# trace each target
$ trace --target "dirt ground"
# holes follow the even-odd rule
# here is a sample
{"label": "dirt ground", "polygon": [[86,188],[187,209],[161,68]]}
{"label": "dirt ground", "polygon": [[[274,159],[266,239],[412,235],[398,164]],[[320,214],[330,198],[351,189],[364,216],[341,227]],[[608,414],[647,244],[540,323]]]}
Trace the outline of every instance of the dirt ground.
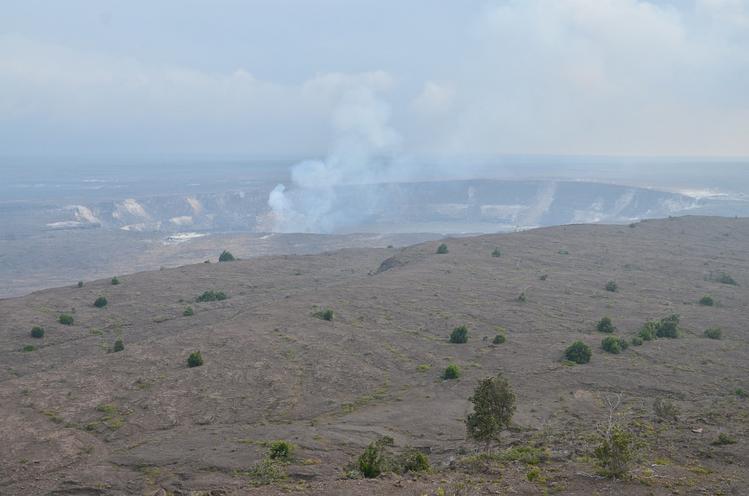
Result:
{"label": "dirt ground", "polygon": [[[749,494],[749,400],[736,391],[749,389],[749,219],[683,217],[642,222],[631,226],[573,225],[509,234],[447,240],[448,254],[435,254],[439,240],[400,249],[350,249],[316,255],[262,257],[238,262],[201,264],[122,276],[118,286],[106,279],[0,301],[0,495],[169,495],[317,494],[364,495],[584,494],[588,495]],[[517,394],[517,411],[499,451],[530,445],[546,453],[538,465],[510,460],[477,461],[479,446],[466,439],[464,420],[471,406],[468,400],[478,380],[501,372],[506,376]],[[597,441],[596,428],[606,417],[605,399],[620,392],[623,398],[617,419],[637,436],[639,448],[628,479],[615,481],[598,477],[592,453]],[[386,475],[374,480],[356,479],[348,467],[371,441],[391,435],[398,450],[410,445],[428,454],[433,470],[427,474]],[[611,316],[617,335],[632,338],[645,321],[680,314],[681,337],[647,342],[616,355],[603,352],[596,321]],[[297,446],[291,461],[272,474],[261,471],[269,440],[285,439]],[[563,349],[579,338],[594,349],[591,363],[573,366],[563,361]],[[680,410],[677,421],[657,421],[652,406],[656,398],[669,398]],[[447,335],[459,324],[469,327],[467,344],[449,344]],[[196,303],[195,298],[208,289],[226,292],[225,301]],[[463,372],[458,380],[441,380],[441,372],[452,362]],[[187,356],[200,349],[205,365],[188,369]],[[312,316],[321,307],[335,311],[332,323]],[[702,337],[707,327],[721,327],[721,340]],[[62,312],[75,317],[72,327],[56,322]],[[117,338],[125,342],[123,352],[107,352]],[[42,339],[29,336],[33,325],[46,329]],[[736,285],[716,281],[720,273],[731,275]],[[714,297],[714,307],[697,303],[705,294]],[[104,309],[92,306],[99,295],[109,299]],[[714,445],[721,432],[736,443]],[[507,335],[505,344],[491,344],[498,332]],[[616,293],[605,290],[608,280],[618,284]],[[187,305],[194,309],[194,316],[182,316]]]}

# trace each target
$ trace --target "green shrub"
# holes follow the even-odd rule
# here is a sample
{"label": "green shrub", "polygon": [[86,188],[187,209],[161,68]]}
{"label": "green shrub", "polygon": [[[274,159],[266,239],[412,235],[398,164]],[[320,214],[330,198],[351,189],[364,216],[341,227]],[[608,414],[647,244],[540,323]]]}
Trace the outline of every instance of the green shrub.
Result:
{"label": "green shrub", "polygon": [[644,341],[650,341],[656,339],[657,336],[656,333],[658,327],[658,323],[655,321],[647,321],[639,331],[638,336]]}
{"label": "green shrub", "polygon": [[603,475],[614,478],[621,478],[628,472],[630,464],[634,457],[634,452],[635,440],[631,433],[617,425],[614,425],[608,434],[602,438],[601,442],[594,452],[595,457]]}
{"label": "green shrub", "polygon": [[102,308],[106,306],[108,304],[108,300],[105,297],[101,296],[95,300],[94,305],[94,306],[98,308]]}
{"label": "green shrub", "polygon": [[216,291],[210,290],[206,291],[198,297],[196,298],[196,302],[203,302],[222,301],[227,299],[227,295],[222,291]]}
{"label": "green shrub", "polygon": [[707,338],[711,339],[720,340],[722,337],[722,330],[716,327],[712,327],[707,329],[704,332],[704,336]]}
{"label": "green shrub", "polygon": [[592,355],[591,349],[588,345],[583,342],[578,340],[569,346],[565,351],[565,358],[570,361],[579,364],[584,364],[589,362]]}
{"label": "green shrub", "polygon": [[606,336],[602,341],[601,346],[605,351],[610,353],[617,354],[624,350],[628,347],[627,341],[619,337],[615,336]]}
{"label": "green shrub", "polygon": [[281,440],[273,441],[270,445],[268,456],[272,459],[277,460],[289,460],[291,457],[295,447],[292,443]]}
{"label": "green shrub", "polygon": [[31,333],[31,337],[39,339],[44,337],[45,332],[43,328],[38,326],[36,326],[32,328]]}
{"label": "green shrub", "polygon": [[495,248],[492,253],[492,257],[499,257],[501,256],[501,252],[499,248]]}
{"label": "green shrub", "polygon": [[74,323],[74,317],[68,314],[61,314],[58,318],[59,323],[65,325],[72,326]]}
{"label": "green shrub", "polygon": [[77,284],[78,289],[79,288],[82,288],[84,286],[84,282],[83,281],[79,281]]}
{"label": "green shrub", "polygon": [[525,291],[521,292],[517,298],[517,301],[523,303],[527,301],[527,297]]}
{"label": "green shrub", "polygon": [[709,276],[708,275],[708,280],[724,284],[737,286],[738,284],[730,275],[725,272],[721,271],[711,272]]}
{"label": "green shrub", "polygon": [[202,366],[204,362],[200,351],[195,351],[190,354],[187,360],[188,367],[195,367]]}
{"label": "green shrub", "polygon": [[437,254],[447,254],[448,252],[448,248],[446,244],[443,243],[439,245],[436,251]]}
{"label": "green shrub", "polygon": [[611,319],[608,317],[604,317],[597,323],[596,327],[599,332],[608,333],[612,333],[615,329]]}
{"label": "green shrub", "polygon": [[22,349],[23,352],[31,352],[35,351],[36,348],[32,345],[24,345]]}
{"label": "green shrub", "polygon": [[221,262],[228,262],[237,260],[234,257],[229,251],[225,250],[220,254],[218,261]]}
{"label": "green shrub", "polygon": [[120,280],[116,276],[111,279],[111,284],[114,285],[118,285],[120,284]]}
{"label": "green shrub", "polygon": [[734,438],[725,433],[720,433],[717,439],[717,440],[712,443],[714,445],[728,445],[735,444],[736,442]]}
{"label": "green shrub", "polygon": [[505,336],[501,334],[497,334],[494,338],[492,342],[492,343],[496,345],[505,343],[506,342],[506,338]]}
{"label": "green shrub", "polygon": [[516,409],[515,405],[516,399],[515,395],[507,380],[500,374],[495,377],[491,377],[481,380],[475,389],[473,394],[469,399],[473,405],[473,412],[468,415],[466,419],[467,434],[470,439],[488,444],[493,441],[499,441],[501,431],[509,427],[513,415]]}
{"label": "green shrub", "polygon": [[734,392],[736,396],[743,399],[749,397],[749,393],[748,393],[742,388],[737,388]]}
{"label": "green shrub", "polygon": [[653,410],[657,418],[661,420],[674,421],[678,421],[679,409],[675,404],[666,398],[655,398],[653,405]]}
{"label": "green shrub", "polygon": [[670,316],[662,319],[658,322],[656,330],[656,336],[660,338],[662,337],[671,338],[677,338],[679,335],[678,323],[679,324],[679,314],[673,314]]}
{"label": "green shrub", "polygon": [[357,464],[359,470],[365,478],[376,478],[388,469],[388,462],[386,450],[386,446],[392,446],[393,442],[392,438],[384,437],[377,441],[370,443],[365,450],[363,454],[358,457]]}
{"label": "green shrub", "polygon": [[327,321],[332,321],[334,318],[334,314],[333,310],[329,309],[322,309],[313,313],[313,316],[319,319]]}
{"label": "green shrub", "polygon": [[454,329],[451,334],[449,340],[450,343],[458,344],[462,344],[467,342],[468,338],[468,330],[466,326],[462,325],[455,328]]}
{"label": "green shrub", "polygon": [[638,336],[634,336],[631,340],[631,344],[635,346],[639,346],[643,344],[643,340],[642,338]]}
{"label": "green shrub", "polygon": [[559,251],[558,249],[558,254],[563,255],[569,255],[569,251],[565,249],[560,249]]}
{"label": "green shrub", "polygon": [[539,276],[539,280],[542,281],[546,281],[548,277],[548,274],[541,274],[543,275]]}
{"label": "green shrub", "polygon": [[618,286],[616,282],[614,281],[608,281],[605,287],[606,290],[610,292],[617,292],[618,288]]}
{"label": "green shrub", "polygon": [[457,379],[460,375],[460,371],[458,366],[454,364],[449,364],[443,373],[442,378],[446,380]]}
{"label": "green shrub", "polygon": [[124,350],[124,344],[122,339],[117,339],[114,343],[113,348],[113,352],[119,352]]}
{"label": "green shrub", "polygon": [[541,472],[539,467],[535,467],[531,468],[526,475],[526,477],[529,482],[533,482],[540,479],[541,473]]}
{"label": "green shrub", "polygon": [[183,312],[183,316],[187,317],[188,316],[192,316],[194,315],[194,311],[192,307],[191,306],[187,306]]}
{"label": "green shrub", "polygon": [[699,300],[699,304],[705,306],[714,306],[715,303],[713,298],[709,295],[705,295]]}
{"label": "green shrub", "polygon": [[414,448],[408,448],[397,457],[394,464],[397,472],[402,474],[410,472],[422,472],[429,471],[430,465],[428,457],[420,451]]}

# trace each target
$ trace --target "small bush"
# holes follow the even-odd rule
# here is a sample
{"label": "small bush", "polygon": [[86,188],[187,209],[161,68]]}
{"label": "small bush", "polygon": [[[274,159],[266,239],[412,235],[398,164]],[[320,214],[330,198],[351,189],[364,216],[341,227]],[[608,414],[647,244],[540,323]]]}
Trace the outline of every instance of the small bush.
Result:
{"label": "small bush", "polygon": [[730,275],[725,272],[721,271],[711,272],[709,276],[708,275],[708,280],[724,284],[737,286],[738,284]]}
{"label": "small bush", "polygon": [[505,343],[506,342],[506,338],[505,336],[501,334],[497,334],[494,338],[492,342],[492,343],[496,345]]}
{"label": "small bush", "polygon": [[327,321],[332,321],[334,317],[334,313],[333,310],[329,309],[322,309],[318,311],[313,313],[313,316],[319,319]]}
{"label": "small bush", "polygon": [[546,281],[548,277],[548,274],[541,274],[543,275],[539,276],[539,280],[542,281]]}
{"label": "small bush", "polygon": [[35,351],[36,348],[32,345],[25,345],[22,349],[23,352],[31,352]]}
{"label": "small bush", "polygon": [[592,355],[591,348],[583,342],[578,340],[569,346],[565,351],[565,358],[570,361],[579,364],[584,364],[589,362]]}
{"label": "small bush", "polygon": [[711,339],[720,340],[722,337],[722,331],[721,329],[716,327],[711,327],[713,328],[709,328],[704,331],[704,337]]}
{"label": "small bush", "polygon": [[205,302],[222,301],[227,299],[227,295],[222,291],[216,291],[210,290],[206,291],[198,297],[196,298],[196,302]]}
{"label": "small bush", "polygon": [[473,405],[473,412],[468,414],[466,421],[467,435],[469,439],[488,444],[492,442],[499,442],[501,431],[509,427],[516,408],[516,397],[509,383],[500,373],[494,377],[490,377],[480,380],[469,400]]}
{"label": "small bush", "polygon": [[124,350],[124,344],[122,339],[119,339],[114,342],[113,348],[113,352],[119,352]]}
{"label": "small bush", "polygon": [[538,467],[534,467],[530,469],[526,475],[526,477],[529,482],[533,482],[540,479],[541,473],[540,468]]}
{"label": "small bush", "polygon": [[291,457],[295,447],[292,443],[281,440],[271,442],[268,455],[270,459],[279,460],[289,460]]}
{"label": "small bush", "polygon": [[31,333],[31,337],[39,339],[44,337],[45,332],[43,328],[38,326],[36,326],[32,328]]}
{"label": "small bush", "polygon": [[737,388],[734,392],[736,396],[743,399],[749,397],[749,393],[748,393],[742,388]]}
{"label": "small bush", "polygon": [[221,262],[229,262],[237,260],[236,259],[229,251],[225,250],[220,254],[218,261]]}
{"label": "small bush", "polygon": [[517,298],[517,301],[523,303],[527,301],[527,297],[525,291],[521,292]]}
{"label": "small bush", "polygon": [[643,340],[642,338],[638,336],[634,336],[631,340],[631,344],[634,346],[639,346],[643,344]]}
{"label": "small bush", "polygon": [[111,279],[111,284],[114,285],[118,285],[120,284],[120,280],[116,276]]}
{"label": "small bush", "polygon": [[736,442],[734,438],[725,433],[720,433],[717,439],[717,440],[712,443],[714,445],[728,445],[735,444]]}
{"label": "small bush", "polygon": [[715,302],[713,298],[709,295],[705,295],[699,300],[699,304],[705,306],[714,306]]}
{"label": "small bush", "polygon": [[61,314],[58,318],[59,323],[64,325],[71,326],[74,324],[74,317],[68,314]]}
{"label": "small bush", "polygon": [[82,288],[84,286],[84,282],[83,281],[79,281],[77,284],[78,289],[79,288]]}
{"label": "small bush", "polygon": [[462,344],[467,342],[468,338],[468,330],[466,326],[462,325],[455,328],[454,329],[451,334],[449,340],[450,343],[458,344]]}
{"label": "small bush", "polygon": [[603,475],[614,478],[621,478],[628,472],[630,463],[634,457],[634,450],[635,440],[631,433],[615,424],[608,435],[602,439],[600,445],[595,449],[594,454]]}
{"label": "small bush", "polygon": [[657,418],[661,420],[672,421],[678,421],[679,410],[678,407],[669,400],[665,398],[655,398],[653,405],[653,410]]}
{"label": "small bush", "polygon": [[614,281],[608,281],[605,287],[606,290],[610,292],[617,292],[618,290],[618,286],[616,282]]}
{"label": "small bush", "polygon": [[443,373],[442,378],[445,380],[457,379],[460,375],[460,371],[458,366],[454,364],[448,365]]}
{"label": "small bush", "polygon": [[443,243],[439,245],[436,251],[437,254],[447,254],[448,252],[448,248],[446,244]]}
{"label": "small bush", "polygon": [[105,297],[101,296],[95,300],[94,305],[94,306],[98,308],[102,308],[106,306],[108,304],[108,300]]}
{"label": "small bush", "polygon": [[399,473],[418,472],[430,471],[430,465],[428,457],[420,451],[414,448],[408,448],[397,457],[394,464],[397,472]]}
{"label": "small bush", "polygon": [[603,349],[607,352],[614,354],[618,354],[622,351],[626,349],[628,345],[627,341],[623,339],[616,336],[606,336],[602,341],[601,345]]}
{"label": "small bush", "polygon": [[638,337],[645,341],[650,341],[656,339],[657,335],[656,334],[658,323],[654,321],[647,321],[643,326],[638,333]]}
{"label": "small bush", "polygon": [[188,367],[195,367],[202,366],[204,362],[200,351],[195,351],[190,354],[187,360]]}
{"label": "small bush", "polygon": [[388,469],[387,456],[385,449],[386,446],[391,446],[393,442],[392,438],[384,437],[377,441],[370,443],[365,450],[363,454],[358,457],[357,464],[359,470],[365,478],[375,478]]}
{"label": "small bush", "polygon": [[188,316],[192,316],[194,315],[194,311],[192,307],[191,306],[187,306],[183,312],[183,316],[188,317]]}
{"label": "small bush", "polygon": [[596,328],[599,332],[608,333],[612,333],[615,329],[611,319],[608,317],[603,317],[597,324]]}
{"label": "small bush", "polygon": [[658,322],[656,330],[656,336],[660,338],[662,337],[671,338],[677,338],[679,334],[678,324],[680,319],[678,314],[673,314],[670,316],[662,319]]}
{"label": "small bush", "polygon": [[501,256],[501,252],[499,248],[495,248],[492,253],[492,257],[499,257]]}

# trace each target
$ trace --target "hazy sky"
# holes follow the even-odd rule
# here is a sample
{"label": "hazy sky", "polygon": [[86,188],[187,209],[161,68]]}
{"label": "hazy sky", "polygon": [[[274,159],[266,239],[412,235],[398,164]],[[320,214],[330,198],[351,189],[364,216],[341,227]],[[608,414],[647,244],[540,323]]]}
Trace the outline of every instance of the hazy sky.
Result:
{"label": "hazy sky", "polygon": [[323,156],[340,146],[340,134],[358,136],[376,151],[438,155],[549,154],[749,156],[749,0],[640,1],[632,0],[521,0],[513,1],[443,0],[128,0],[68,0],[62,1],[4,0],[0,17],[0,154],[210,153],[261,156]]}

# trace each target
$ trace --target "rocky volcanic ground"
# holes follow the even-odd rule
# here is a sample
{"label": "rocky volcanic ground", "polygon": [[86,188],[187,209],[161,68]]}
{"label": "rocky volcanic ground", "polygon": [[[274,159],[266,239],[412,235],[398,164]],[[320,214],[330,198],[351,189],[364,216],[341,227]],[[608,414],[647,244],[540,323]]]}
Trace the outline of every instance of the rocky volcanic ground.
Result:
{"label": "rocky volcanic ground", "polygon": [[[123,276],[117,286],[106,280],[37,292],[22,298],[0,300],[0,495],[238,494],[427,495],[520,494],[749,495],[749,399],[741,396],[749,385],[749,219],[683,217],[621,226],[575,225],[508,234],[446,240],[450,252],[436,255],[438,240],[400,249],[350,249],[317,255],[275,256],[225,263],[201,264]],[[484,448],[466,439],[464,420],[478,379],[503,372],[517,394],[517,411],[494,460],[482,461],[473,455]],[[606,417],[605,399],[620,392],[623,398],[616,418],[638,437],[639,450],[627,481],[599,478],[592,454],[597,443],[596,428]],[[387,475],[371,480],[356,479],[349,466],[370,442],[384,435],[393,437],[396,451],[411,445],[428,454],[433,470],[428,474]],[[677,313],[681,316],[681,338],[650,341],[616,355],[603,352],[596,321],[610,315],[619,336],[632,338],[644,322]],[[288,440],[297,447],[289,464],[264,465],[269,440]],[[564,349],[578,338],[594,348],[591,363],[572,366],[563,360]],[[680,410],[678,420],[659,421],[652,412],[655,398],[669,398]],[[510,456],[522,446],[544,453],[536,466]],[[467,344],[449,344],[447,335],[459,324],[469,328]],[[225,291],[227,300],[197,304],[195,298],[207,290]],[[441,372],[452,362],[463,371],[458,380],[441,380]],[[188,369],[187,356],[201,350],[205,365]],[[332,323],[312,316],[321,307],[334,310]],[[721,340],[702,337],[707,327],[721,327]],[[75,317],[72,327],[57,323],[63,312]],[[29,336],[33,325],[46,329],[41,340]],[[116,339],[123,339],[125,351],[108,353]],[[704,307],[697,301],[710,294],[717,305]],[[109,300],[103,309],[92,305],[99,295]],[[491,344],[496,333],[506,334],[505,344]],[[736,443],[714,445],[721,433]],[[736,284],[719,283],[720,274],[729,275]],[[616,293],[605,290],[608,280],[618,284]],[[195,315],[182,316],[189,305]]]}

